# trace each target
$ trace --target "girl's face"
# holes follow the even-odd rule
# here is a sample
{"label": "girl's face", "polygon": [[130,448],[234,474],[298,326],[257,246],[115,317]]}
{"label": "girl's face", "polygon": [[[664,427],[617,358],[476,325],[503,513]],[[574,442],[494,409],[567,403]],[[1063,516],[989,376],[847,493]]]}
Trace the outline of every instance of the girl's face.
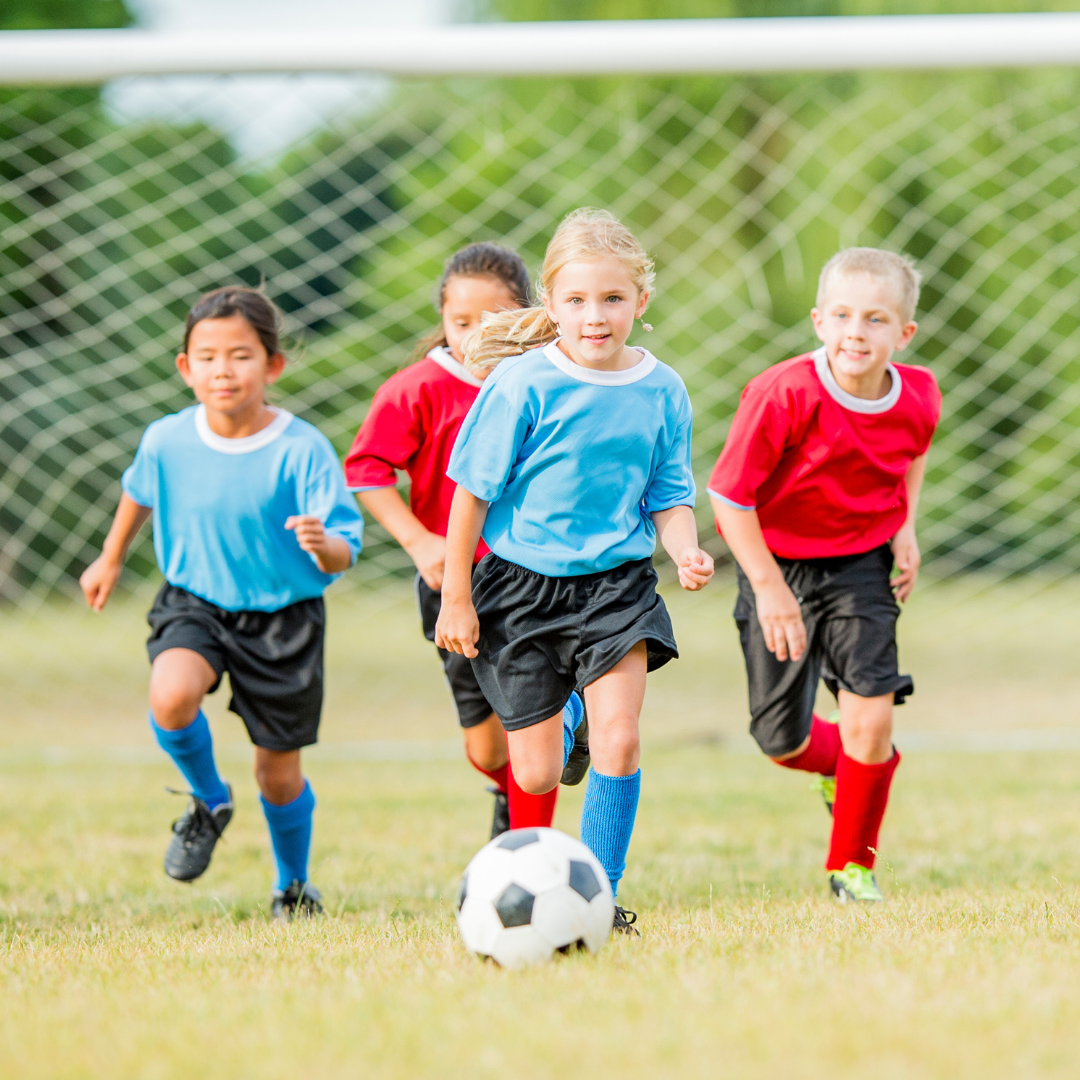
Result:
{"label": "girl's face", "polygon": [[495,278],[454,276],[446,283],[443,293],[442,322],[448,348],[455,361],[462,362],[460,346],[465,336],[480,325],[481,316],[486,312],[495,312],[519,308],[520,304],[505,283]]}
{"label": "girl's face", "polygon": [[570,262],[560,269],[544,302],[549,316],[560,328],[563,344],[571,359],[586,366],[603,366],[617,363],[636,318],[644,312],[648,299],[648,294],[640,294],[623,263],[612,255],[594,260]]}
{"label": "girl's face", "polygon": [[276,381],[284,368],[285,360],[281,354],[268,355],[256,332],[243,316],[236,314],[225,318],[203,319],[192,328],[186,352],[177,356],[177,367],[186,384],[192,389],[197,400],[211,410],[227,416],[236,416],[263,405],[265,387]]}

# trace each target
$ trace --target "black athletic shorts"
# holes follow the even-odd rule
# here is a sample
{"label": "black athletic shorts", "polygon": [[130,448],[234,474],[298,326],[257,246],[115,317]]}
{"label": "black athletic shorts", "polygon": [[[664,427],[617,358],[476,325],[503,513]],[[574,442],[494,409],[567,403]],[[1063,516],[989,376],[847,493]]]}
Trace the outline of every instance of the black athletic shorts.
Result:
{"label": "black athletic shorts", "polygon": [[647,642],[649,671],[679,656],[668,613],[655,588],[657,579],[650,559],[629,562],[606,572],[567,577],[547,577],[488,553],[474,570],[472,596],[480,622],[479,655],[471,661],[478,683],[507,731],[528,727],[559,713],[575,689],[581,691],[616,665],[640,641]]}
{"label": "black athletic shorts", "polygon": [[[494,712],[478,683],[470,661],[464,655],[437,648],[458,714],[460,726],[464,728],[475,727],[484,721]],[[434,642],[436,625],[441,606],[441,593],[432,590],[417,573],[415,581],[417,597],[424,635],[429,641]]]}
{"label": "black athletic shorts", "polygon": [[754,594],[747,577],[738,570],[739,593],[734,613],[747,666],[752,735],[766,754],[775,757],[796,751],[809,735],[819,678],[835,696],[841,688],[864,698],[892,693],[897,705],[915,690],[911,676],[899,674],[894,626],[900,611],[888,582],[894,559],[889,544],[859,555],[803,560],[776,558],[785,579],[799,601],[807,635],[807,648],[800,661],[779,661],[766,647],[757,615]]}
{"label": "black athletic shorts", "polygon": [[178,587],[164,583],[146,619],[153,630],[147,644],[151,664],[162,652],[172,648],[191,649],[204,657],[219,677],[209,692],[217,690],[224,672],[229,672],[232,697],[228,708],[242,718],[254,745],[274,751],[291,751],[317,742],[323,694],[323,652],[325,613],[322,597],[300,601],[273,612],[224,610]]}

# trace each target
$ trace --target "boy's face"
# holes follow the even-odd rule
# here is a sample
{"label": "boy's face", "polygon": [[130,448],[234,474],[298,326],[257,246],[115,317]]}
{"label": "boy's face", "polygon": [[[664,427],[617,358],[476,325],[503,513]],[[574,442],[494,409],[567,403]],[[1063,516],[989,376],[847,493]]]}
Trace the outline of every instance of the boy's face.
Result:
{"label": "boy's face", "polygon": [[243,316],[237,314],[226,318],[202,319],[192,328],[186,352],[177,356],[177,367],[185,382],[193,391],[196,399],[208,409],[225,415],[234,416],[262,405],[266,386],[276,381],[284,368],[285,358],[279,354],[269,357],[256,332]]}
{"label": "boy's face", "polygon": [[905,348],[917,330],[916,322],[902,320],[895,287],[891,282],[859,274],[836,274],[830,279],[822,306],[813,308],[811,315],[817,335],[825,345],[830,365],[837,379],[863,380],[876,374],[884,375],[886,365],[895,351]]}

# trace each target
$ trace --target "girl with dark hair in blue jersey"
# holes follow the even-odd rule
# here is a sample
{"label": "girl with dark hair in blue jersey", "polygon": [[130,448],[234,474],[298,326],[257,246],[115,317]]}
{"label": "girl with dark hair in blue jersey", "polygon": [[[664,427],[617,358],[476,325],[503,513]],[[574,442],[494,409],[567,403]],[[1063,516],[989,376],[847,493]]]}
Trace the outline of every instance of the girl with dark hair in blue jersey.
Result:
{"label": "girl with dark hair in blue jersey", "polygon": [[[489,315],[461,345],[466,365],[475,371],[494,367],[461,427],[447,473],[457,483],[449,523],[437,645],[470,657],[479,685],[506,729],[512,768],[523,789],[540,793],[556,787],[573,740],[561,711],[575,689],[583,692],[589,721],[591,764],[580,835],[604,866],[615,892],[624,869],[640,791],[638,721],[648,672],[679,655],[666,609],[656,592],[652,558],[657,537],[676,564],[683,588],[700,590],[713,575],[713,560],[697,545],[690,449],[692,409],[681,378],[645,350],[625,345],[635,319],[643,315],[652,286],[652,264],[630,231],[604,211],[580,210],[563,221],[548,248],[541,276],[541,306]],[[632,934],[636,916],[617,906],[614,929]],[[473,573],[472,556],[482,535],[490,550]]]}
{"label": "girl with dark hair in blue jersey", "polygon": [[232,696],[229,708],[243,719],[255,748],[255,770],[278,871],[271,912],[278,920],[321,912],[320,895],[307,879],[315,797],[301,770],[300,748],[316,741],[323,695],[324,590],[360,554],[363,525],[332,446],[311,424],[265,402],[265,389],[279,377],[285,365],[278,338],[276,308],[257,290],[222,288],[200,298],[189,315],[177,368],[198,404],[150,424],[123,479],[120,505],[100,557],[82,574],[81,583],[90,607],[100,612],[117,583],[127,549],[144,522],[152,515],[155,551],[165,581],[149,613],[150,723],[155,737],[191,786],[191,805],[174,825],[164,870],[172,878],[190,882],[207,870],[214,848],[233,815],[232,789],[216,771],[211,733],[200,703],[228,671]]}

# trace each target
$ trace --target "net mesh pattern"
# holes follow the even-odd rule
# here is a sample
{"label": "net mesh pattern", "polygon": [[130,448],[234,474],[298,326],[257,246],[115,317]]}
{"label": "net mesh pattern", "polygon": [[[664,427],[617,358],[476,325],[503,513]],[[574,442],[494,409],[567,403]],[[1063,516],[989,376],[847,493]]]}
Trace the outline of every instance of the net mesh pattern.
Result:
{"label": "net mesh pattern", "polygon": [[[921,536],[928,565],[939,573],[988,568],[999,574],[1080,569],[1080,246],[1080,80],[1073,72],[956,76],[580,81],[509,80],[400,84],[374,106],[367,92],[273,161],[247,162],[207,123],[128,120],[105,111],[95,91],[52,89],[5,92],[0,109],[0,596],[25,607],[76,589],[76,577],[98,550],[120,494],[119,481],[148,422],[191,403],[173,365],[187,308],[203,290],[234,282],[260,283],[285,312],[292,353],[274,400],[317,425],[344,454],[380,381],[409,362],[417,338],[435,324],[430,291],[445,258],[464,243],[491,238],[518,248],[535,269],[559,217],[577,205],[607,206],[634,228],[657,261],[658,289],[649,317],[656,331],[634,337],[680,371],[695,403],[695,467],[702,489],[746,381],[769,365],[815,346],[808,316],[821,264],[842,245],[875,245],[911,253],[925,276],[918,337],[906,359],[931,366],[944,391],[944,412],[923,498]],[[378,528],[369,528],[366,552],[346,582],[376,584],[408,571],[405,557]],[[132,581],[155,575],[151,540],[144,534],[128,559]]]}

